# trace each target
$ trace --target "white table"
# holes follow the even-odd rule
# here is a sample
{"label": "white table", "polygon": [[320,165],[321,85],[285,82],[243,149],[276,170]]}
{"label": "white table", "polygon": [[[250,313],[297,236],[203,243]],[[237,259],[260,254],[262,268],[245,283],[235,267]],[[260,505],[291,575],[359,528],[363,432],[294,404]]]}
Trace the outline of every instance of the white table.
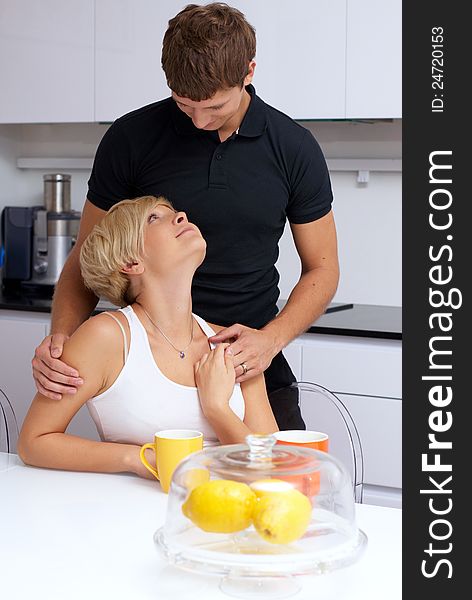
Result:
{"label": "white table", "polygon": [[[164,522],[167,496],[160,491],[159,483],[127,475],[107,475],[65,472],[26,467],[16,455],[0,453],[0,595],[3,600],[122,600],[185,600],[228,600],[229,596],[219,590],[219,576],[194,574],[167,565],[154,548],[153,532]],[[357,522],[368,537],[368,546],[359,561],[350,567],[322,576],[304,576],[297,579],[303,588],[293,598],[297,600],[320,598],[324,600],[401,600],[401,510],[367,505],[356,505]]]}

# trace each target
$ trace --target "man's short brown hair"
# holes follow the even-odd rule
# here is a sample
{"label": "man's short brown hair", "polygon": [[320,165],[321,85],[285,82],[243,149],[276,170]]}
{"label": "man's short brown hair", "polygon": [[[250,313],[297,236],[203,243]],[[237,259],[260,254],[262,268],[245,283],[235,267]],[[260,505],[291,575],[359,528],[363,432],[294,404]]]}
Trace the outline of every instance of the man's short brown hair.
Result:
{"label": "man's short brown hair", "polygon": [[256,41],[255,30],[247,21],[240,11],[223,3],[212,3],[205,5],[190,4],[169,21],[169,25],[163,40],[162,64],[170,89],[178,95],[198,102],[212,97],[220,90],[237,86],[241,87],[248,72],[248,67],[256,52]]}

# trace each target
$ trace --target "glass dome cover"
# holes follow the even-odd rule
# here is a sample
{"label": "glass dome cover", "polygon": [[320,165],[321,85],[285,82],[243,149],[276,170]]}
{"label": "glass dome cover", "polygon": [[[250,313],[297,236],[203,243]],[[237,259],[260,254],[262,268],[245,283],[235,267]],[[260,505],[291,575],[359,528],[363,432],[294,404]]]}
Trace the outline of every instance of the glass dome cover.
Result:
{"label": "glass dome cover", "polygon": [[320,574],[345,566],[357,560],[367,541],[366,535],[356,526],[353,487],[348,471],[337,459],[327,453],[307,448],[277,444],[273,435],[249,435],[244,444],[209,447],[184,459],[174,472],[170,489],[165,523],[153,536],[158,548],[172,564],[196,571],[243,577],[265,577],[287,575]]}

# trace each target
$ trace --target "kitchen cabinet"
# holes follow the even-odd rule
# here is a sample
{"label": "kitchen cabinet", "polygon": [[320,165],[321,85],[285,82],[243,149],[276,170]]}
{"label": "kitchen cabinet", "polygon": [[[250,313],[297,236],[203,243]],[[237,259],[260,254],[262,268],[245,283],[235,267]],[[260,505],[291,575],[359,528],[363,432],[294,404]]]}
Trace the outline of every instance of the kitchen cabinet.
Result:
{"label": "kitchen cabinet", "polygon": [[343,402],[349,411],[357,427],[361,442],[364,459],[364,502],[400,508],[402,499],[402,403],[401,399],[384,398],[372,396],[362,396],[346,394],[337,394],[338,398]]}
{"label": "kitchen cabinet", "polygon": [[[35,391],[31,370],[31,361],[35,348],[47,334],[47,320],[43,318],[32,318],[10,311],[0,311],[0,333],[1,347],[0,352],[1,356],[0,365],[0,387],[8,398],[13,408],[19,428],[20,429]],[[9,450],[16,453],[16,446]]]}
{"label": "kitchen cabinet", "polygon": [[402,74],[401,70],[402,42],[402,4],[400,0],[348,0],[347,6],[346,83],[346,118],[402,118]]}
{"label": "kitchen cabinet", "polygon": [[303,380],[316,382],[336,393],[348,393],[401,399],[401,341],[333,335],[305,334],[302,336],[303,348],[302,376]]}
{"label": "kitchen cabinet", "polygon": [[[254,84],[259,95],[267,102],[295,119],[401,118],[401,0],[387,0],[381,3],[371,0],[297,0],[289,4],[284,0],[272,0],[270,4],[248,0],[233,0],[230,4],[243,12],[256,30],[257,41],[256,68]],[[162,39],[169,20],[188,3],[174,0],[142,0],[137,4],[131,0],[96,0],[96,42],[95,121],[112,121],[126,112],[168,96],[169,92],[160,63]]]}
{"label": "kitchen cabinet", "polygon": [[0,78],[2,90],[0,94],[0,123],[73,122],[89,122],[94,120],[94,0],[44,0],[37,2],[30,0],[3,0],[0,9]]}
{"label": "kitchen cabinet", "polygon": [[[48,333],[50,324],[49,314],[43,313],[33,313],[18,311],[0,310],[0,388],[8,398],[13,408],[20,429],[32,400],[36,392],[31,370],[31,361],[35,349]],[[85,406],[76,414],[67,431],[72,434],[98,440],[98,434]],[[12,447],[9,451],[16,452],[16,448]]]}
{"label": "kitchen cabinet", "polygon": [[283,353],[292,370],[293,373],[298,382],[302,380],[302,358],[303,344],[297,339],[296,339],[283,349]]}
{"label": "kitchen cabinet", "polygon": [[297,120],[310,119],[338,119],[345,117],[346,15],[346,0],[297,0],[291,3],[284,0],[271,0],[270,5],[252,0],[233,0],[230,4],[242,11],[256,30],[257,48],[254,84],[259,95],[268,103]]}
{"label": "kitchen cabinet", "polygon": [[[371,0],[297,0],[293,4],[282,0],[272,0],[270,4],[248,0],[232,0],[231,5],[241,10],[256,30],[257,41],[256,68],[254,84],[259,95],[267,102],[295,119],[401,118],[401,0],[391,0],[381,3]],[[166,97],[170,94],[160,63],[162,39],[170,19],[188,3],[174,0],[140,0],[139,4],[128,0],[96,0],[95,38],[95,121],[109,122],[136,108]]]}
{"label": "kitchen cabinet", "polygon": [[[316,383],[334,392],[350,412],[360,436],[364,459],[364,502],[395,507],[401,507],[402,469],[402,401],[401,378],[401,341],[332,335],[304,334],[286,347],[284,353],[295,374],[297,380]],[[320,414],[314,405],[310,405],[310,394],[301,395],[301,411],[308,429],[322,430],[330,428],[329,415]]]}
{"label": "kitchen cabinet", "polygon": [[[0,123],[109,122],[134,109],[166,97],[170,94],[161,65],[162,40],[169,20],[188,3],[180,0],[71,0],[64,2],[57,0],[3,0],[0,14],[0,78],[3,92],[0,96]],[[267,102],[295,119],[401,118],[401,1],[394,0],[378,3],[373,0],[297,0],[292,3],[276,0],[267,3],[250,0],[234,0],[231,4],[243,12],[256,29],[257,48],[254,84],[259,95]]]}
{"label": "kitchen cabinet", "polygon": [[[268,103],[296,119],[317,118],[343,118],[345,114],[345,72],[346,0],[297,0],[295,8],[284,0],[272,0],[269,7],[264,3],[245,0],[233,0],[230,4],[243,12],[256,29],[257,41],[256,70],[254,84],[259,95]],[[160,64],[162,41],[169,20],[188,2],[142,0],[137,4],[130,0],[122,0],[118,6],[115,0],[96,0],[96,110],[95,121],[112,121],[126,112],[170,95]]]}
{"label": "kitchen cabinet", "polygon": [[170,19],[189,3],[172,0],[141,0],[137,3],[133,0],[96,0],[95,30],[96,34],[95,59],[95,120],[101,122],[110,122],[130,111],[169,96],[170,92],[161,65],[162,40]]}

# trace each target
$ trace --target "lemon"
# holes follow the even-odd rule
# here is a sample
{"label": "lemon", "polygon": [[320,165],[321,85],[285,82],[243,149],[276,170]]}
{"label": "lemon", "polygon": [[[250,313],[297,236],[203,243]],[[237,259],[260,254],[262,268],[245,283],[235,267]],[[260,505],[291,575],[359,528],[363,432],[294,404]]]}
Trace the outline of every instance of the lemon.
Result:
{"label": "lemon", "polygon": [[216,533],[231,533],[243,530],[251,524],[252,514],[256,500],[256,496],[249,486],[243,483],[230,480],[212,480],[201,484],[192,489],[187,499],[182,506],[183,514],[204,531]]}
{"label": "lemon", "polygon": [[256,530],[263,539],[274,544],[288,544],[300,538],[306,531],[310,522],[312,506],[308,498],[289,483],[281,480],[271,479],[254,482],[251,486],[257,497],[257,501],[254,507],[253,516],[253,523]]}
{"label": "lemon", "polygon": [[292,484],[286,481],[273,478],[275,479],[264,479],[258,480],[250,484],[251,489],[255,492],[256,496],[259,498],[268,494],[285,492],[293,490],[294,488]]}

